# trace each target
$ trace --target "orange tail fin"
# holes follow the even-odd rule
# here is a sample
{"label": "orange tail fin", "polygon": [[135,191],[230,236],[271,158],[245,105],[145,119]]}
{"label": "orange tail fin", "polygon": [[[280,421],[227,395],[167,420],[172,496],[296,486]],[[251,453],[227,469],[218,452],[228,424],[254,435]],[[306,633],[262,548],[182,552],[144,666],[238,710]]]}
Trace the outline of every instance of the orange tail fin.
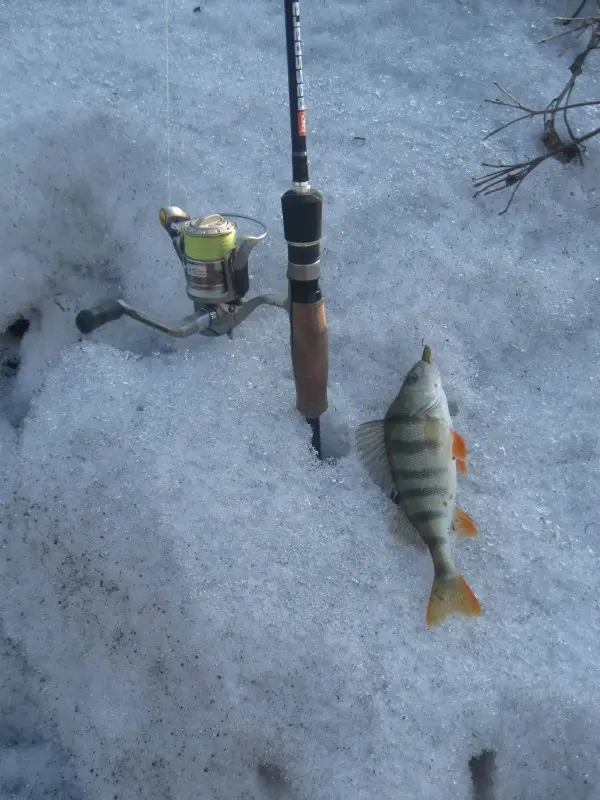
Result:
{"label": "orange tail fin", "polygon": [[433,584],[427,609],[426,622],[428,628],[438,625],[450,614],[459,613],[468,616],[479,616],[481,612],[480,604],[477,598],[461,575],[457,574],[449,578],[436,578]]}
{"label": "orange tail fin", "polygon": [[463,536],[468,537],[476,536],[478,532],[477,527],[475,523],[468,514],[458,507],[455,507],[453,521],[453,527],[456,532]]}

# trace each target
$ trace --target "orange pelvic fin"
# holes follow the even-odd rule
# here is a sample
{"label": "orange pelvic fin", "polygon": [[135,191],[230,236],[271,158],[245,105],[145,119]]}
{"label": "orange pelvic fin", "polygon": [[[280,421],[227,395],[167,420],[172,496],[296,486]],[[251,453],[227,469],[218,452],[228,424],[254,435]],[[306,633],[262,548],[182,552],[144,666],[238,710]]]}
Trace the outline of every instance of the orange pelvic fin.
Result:
{"label": "orange pelvic fin", "polygon": [[469,537],[476,536],[478,532],[476,524],[468,514],[458,507],[455,507],[453,521],[453,529],[462,536]]}

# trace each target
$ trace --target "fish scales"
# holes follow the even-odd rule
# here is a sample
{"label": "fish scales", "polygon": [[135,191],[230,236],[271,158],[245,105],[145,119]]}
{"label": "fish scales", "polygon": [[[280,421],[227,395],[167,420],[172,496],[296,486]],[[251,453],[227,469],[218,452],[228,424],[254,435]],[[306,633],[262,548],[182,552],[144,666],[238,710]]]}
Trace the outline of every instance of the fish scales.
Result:
{"label": "fish scales", "polygon": [[439,409],[431,410],[426,418],[420,419],[395,410],[393,404],[384,420],[384,433],[390,469],[396,486],[400,503],[409,521],[415,526],[426,543],[430,548],[437,574],[447,574],[446,561],[440,547],[445,541],[449,524],[456,480],[449,465],[451,461],[451,429],[439,415]]}

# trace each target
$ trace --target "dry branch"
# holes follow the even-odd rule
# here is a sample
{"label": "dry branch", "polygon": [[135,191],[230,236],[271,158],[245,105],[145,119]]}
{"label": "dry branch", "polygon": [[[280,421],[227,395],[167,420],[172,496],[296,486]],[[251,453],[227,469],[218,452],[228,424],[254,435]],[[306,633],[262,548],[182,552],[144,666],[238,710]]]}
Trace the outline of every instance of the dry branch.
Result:
{"label": "dry branch", "polygon": [[[572,109],[600,105],[600,100],[580,102],[570,102],[577,78],[582,74],[584,64],[591,51],[600,49],[600,0],[596,0],[596,13],[588,17],[579,17],[588,0],[584,0],[572,16],[554,18],[557,24],[574,26],[542,41],[548,41],[562,35],[591,31],[588,43],[583,51],[576,56],[569,68],[571,75],[562,91],[542,109],[529,107],[522,103],[506,89],[494,82],[504,96],[485,101],[522,112],[519,116],[495,128],[485,139],[490,138],[516,122],[539,116],[543,116],[543,130],[540,138],[547,152],[543,155],[515,164],[482,164],[495,170],[473,180],[476,197],[512,188],[507,205],[499,214],[505,213],[510,206],[517,190],[528,175],[538,166],[552,156],[566,165],[577,157],[582,165],[583,142],[600,134],[600,127],[582,135],[576,136],[568,114]],[[557,127],[557,118],[561,113],[566,135],[561,137]]]}

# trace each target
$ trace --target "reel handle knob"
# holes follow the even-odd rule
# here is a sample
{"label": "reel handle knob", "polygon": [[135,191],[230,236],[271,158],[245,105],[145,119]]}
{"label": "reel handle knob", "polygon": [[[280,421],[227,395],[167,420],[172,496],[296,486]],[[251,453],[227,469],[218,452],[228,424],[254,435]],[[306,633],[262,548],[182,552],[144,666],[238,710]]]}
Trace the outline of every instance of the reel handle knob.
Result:
{"label": "reel handle knob", "polygon": [[84,334],[88,334],[107,323],[119,319],[125,312],[123,308],[118,301],[112,301],[110,300],[105,302],[84,310],[78,313],[75,320],[76,325],[80,332]]}

